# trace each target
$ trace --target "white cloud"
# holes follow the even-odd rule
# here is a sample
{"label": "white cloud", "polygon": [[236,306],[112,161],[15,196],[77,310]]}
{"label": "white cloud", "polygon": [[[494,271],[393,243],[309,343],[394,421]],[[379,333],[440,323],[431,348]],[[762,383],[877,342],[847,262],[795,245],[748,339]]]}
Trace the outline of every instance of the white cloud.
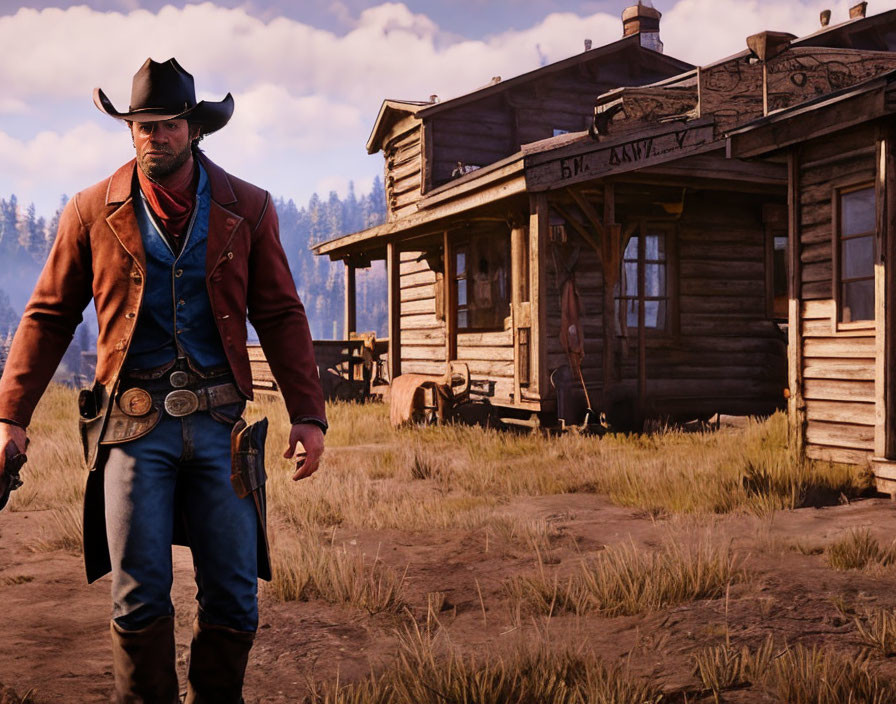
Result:
{"label": "white cloud", "polygon": [[[435,92],[444,100],[486,84],[494,76],[511,77],[538,67],[542,55],[552,62],[580,52],[586,36],[597,46],[619,39],[622,29],[619,14],[595,13],[585,18],[571,13],[551,13],[535,26],[470,41],[444,31],[430,18],[396,2],[382,3],[351,19],[349,32],[340,35],[283,17],[265,21],[241,9],[226,9],[209,2],[178,8],[167,6],[159,11],[99,12],[84,6],[39,11],[27,9],[0,18],[0,45],[15,61],[0,62],[0,195],[13,189],[25,200],[42,198],[54,204],[59,193],[73,191],[104,175],[131,152],[127,140],[97,112],[92,123],[66,115],[65,108],[77,99],[88,109],[92,87],[101,85],[119,109],[127,107],[132,74],[148,55],[160,61],[175,56],[195,75],[200,98],[217,100],[232,90],[237,106],[232,124],[209,142],[209,153],[225,156],[221,163],[249,179],[256,174],[287,175],[288,183],[267,182],[275,192],[302,199],[327,178],[340,191],[351,178],[368,178],[380,169],[379,162],[364,161],[364,144],[381,100],[386,97],[425,99]],[[766,28],[804,34],[818,28],[818,13],[830,0],[679,0],[663,12],[662,37],[669,54],[694,63],[708,63],[743,49],[747,35]],[[833,22],[844,21],[851,0],[837,0]],[[55,101],[59,109],[33,109]]]}

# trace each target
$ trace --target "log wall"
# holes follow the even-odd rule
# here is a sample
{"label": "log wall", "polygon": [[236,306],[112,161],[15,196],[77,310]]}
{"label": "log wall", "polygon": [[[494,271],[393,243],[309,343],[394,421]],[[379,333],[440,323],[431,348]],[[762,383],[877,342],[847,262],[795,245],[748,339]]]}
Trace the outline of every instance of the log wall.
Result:
{"label": "log wall", "polygon": [[863,329],[838,330],[833,287],[834,256],[833,188],[853,183],[873,182],[876,174],[874,133],[870,128],[841,133],[835,140],[817,141],[804,145],[798,157],[800,289],[802,397],[805,404],[804,438],[806,453],[809,458],[858,464],[866,464],[874,452],[876,329],[873,323]]}
{"label": "log wall", "polygon": [[[647,411],[649,415],[689,418],[720,413],[738,415],[770,413],[783,406],[787,379],[786,341],[783,332],[767,314],[766,233],[762,218],[763,205],[776,200],[774,196],[726,192],[689,191],[684,212],[668,236],[667,273],[669,285],[678,287],[669,289],[671,309],[668,334],[649,335],[646,347],[646,379]],[[624,387],[633,388],[637,385],[638,340],[636,327],[621,341],[620,368],[618,372]],[[622,211],[620,220],[638,213]]]}
{"label": "log wall", "polygon": [[445,374],[446,348],[446,333],[445,322],[436,316],[436,275],[425,259],[417,261],[424,252],[418,251],[401,251],[400,256],[400,315],[401,373],[415,373],[441,376]]}
{"label": "log wall", "polygon": [[422,128],[419,122],[412,128],[402,132],[388,140],[383,149],[385,162],[384,181],[387,209],[389,220],[393,220],[401,216],[413,212],[415,205],[422,195]]}

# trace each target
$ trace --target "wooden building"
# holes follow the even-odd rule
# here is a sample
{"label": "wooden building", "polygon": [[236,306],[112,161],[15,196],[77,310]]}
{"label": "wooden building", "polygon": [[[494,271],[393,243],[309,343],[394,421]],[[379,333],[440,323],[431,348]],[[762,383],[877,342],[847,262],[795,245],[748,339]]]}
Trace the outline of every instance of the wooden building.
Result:
{"label": "wooden building", "polygon": [[[581,421],[587,399],[621,425],[636,425],[647,416],[696,417],[717,413],[767,413],[783,403],[786,380],[786,351],[774,304],[783,302],[783,243],[787,235],[785,165],[725,159],[725,132],[756,118],[864,78],[852,67],[862,50],[818,48],[826,44],[845,45],[864,32],[856,23],[831,27],[802,40],[769,32],[750,39],[750,49],[716,64],[694,70],[657,52],[659,12],[639,5],[624,12],[629,38],[451,101],[427,105],[386,101],[367,148],[385,151],[389,220],[384,225],[318,245],[315,251],[346,262],[346,329],[354,329],[353,269],[385,256],[389,282],[389,365],[392,378],[407,372],[443,376],[454,362],[468,366],[474,394],[504,409]],[[805,80],[792,78],[803,65],[812,66]]]}
{"label": "wooden building", "polygon": [[810,102],[774,113],[733,132],[729,139],[729,153],[735,158],[757,158],[787,165],[789,195],[789,416],[794,438],[810,458],[873,466],[882,490],[896,492],[896,391],[894,377],[896,270],[896,63],[881,50],[896,51],[896,10],[877,17],[879,44],[863,58],[863,81],[823,95]]}

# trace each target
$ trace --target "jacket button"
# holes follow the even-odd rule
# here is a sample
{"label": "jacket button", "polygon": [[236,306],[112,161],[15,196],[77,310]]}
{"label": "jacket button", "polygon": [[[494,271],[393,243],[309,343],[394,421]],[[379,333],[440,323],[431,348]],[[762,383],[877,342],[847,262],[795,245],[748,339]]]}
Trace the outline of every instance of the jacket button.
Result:
{"label": "jacket button", "polygon": [[236,224],[236,219],[232,218],[227,218],[226,223],[227,227],[232,227]]}
{"label": "jacket button", "polygon": [[115,351],[120,351],[124,350],[125,346],[125,342],[122,340],[118,342],[117,342],[115,346]]}
{"label": "jacket button", "polygon": [[140,285],[142,282],[142,278],[139,272],[135,271],[131,273],[131,277],[135,284]]}
{"label": "jacket button", "polygon": [[126,313],[125,317],[129,319],[133,319],[135,317],[135,313],[132,311],[130,311]]}
{"label": "jacket button", "polygon": [[232,251],[228,251],[226,254],[227,259],[232,260],[234,255]]}

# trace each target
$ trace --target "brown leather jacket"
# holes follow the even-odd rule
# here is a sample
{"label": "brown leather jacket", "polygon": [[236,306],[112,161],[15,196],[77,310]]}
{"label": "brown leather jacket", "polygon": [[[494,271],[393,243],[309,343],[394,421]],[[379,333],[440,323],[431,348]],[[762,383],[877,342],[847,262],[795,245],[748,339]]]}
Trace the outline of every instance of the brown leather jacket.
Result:
{"label": "brown leather jacket", "polygon": [[[143,296],[146,267],[141,236],[131,200],[132,181],[136,164],[134,159],[105,180],[77,194],[64,208],[54,244],[17,330],[0,382],[0,416],[25,426],[56,369],[92,296],[95,301],[98,323],[96,379],[111,393],[128,351]],[[325,408],[304,307],[300,301],[279,238],[277,215],[269,193],[230,175],[199,154],[209,178],[212,198],[206,256],[206,281],[215,322],[238,387],[247,398],[253,398],[251,370],[247,349],[247,311],[283,396],[292,423],[311,417],[325,422]]]}

